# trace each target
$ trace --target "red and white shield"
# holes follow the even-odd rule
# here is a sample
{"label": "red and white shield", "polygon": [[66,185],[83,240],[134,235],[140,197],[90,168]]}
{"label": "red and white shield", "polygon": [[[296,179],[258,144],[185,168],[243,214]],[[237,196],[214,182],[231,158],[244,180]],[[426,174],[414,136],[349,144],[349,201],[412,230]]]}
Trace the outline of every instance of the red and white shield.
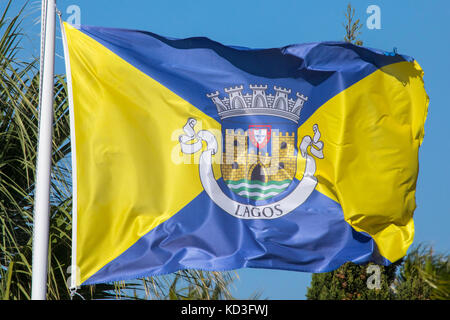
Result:
{"label": "red and white shield", "polygon": [[270,140],[271,134],[271,126],[269,125],[249,125],[249,136],[250,140],[254,146],[258,148],[262,148],[265,147]]}

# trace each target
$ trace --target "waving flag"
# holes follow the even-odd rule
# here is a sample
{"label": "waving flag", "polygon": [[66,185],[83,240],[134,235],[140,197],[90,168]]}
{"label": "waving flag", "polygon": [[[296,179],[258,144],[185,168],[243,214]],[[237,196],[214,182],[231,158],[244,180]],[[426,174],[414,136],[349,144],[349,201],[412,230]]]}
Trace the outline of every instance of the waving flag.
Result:
{"label": "waving flag", "polygon": [[418,149],[423,139],[428,100],[424,87],[421,68],[412,58],[340,42],[310,43],[271,49],[254,49],[226,46],[205,38],[171,39],[148,32],[65,24],[66,62],[70,87],[72,122],[74,217],[73,262],[79,272],[73,285],[88,284],[163,274],[183,269],[226,270],[244,267],[284,269],[311,272],[331,271],[346,262],[389,264],[404,256],[414,237],[413,216],[418,165]]}

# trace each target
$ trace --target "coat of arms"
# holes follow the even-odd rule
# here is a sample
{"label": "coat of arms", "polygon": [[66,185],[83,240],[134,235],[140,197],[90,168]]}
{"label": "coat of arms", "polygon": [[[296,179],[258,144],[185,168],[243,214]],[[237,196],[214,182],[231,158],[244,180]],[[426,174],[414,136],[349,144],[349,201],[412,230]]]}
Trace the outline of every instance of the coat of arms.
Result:
{"label": "coat of arms", "polygon": [[[307,199],[318,183],[314,175],[316,169],[314,157],[323,158],[323,146],[317,124],[313,127],[314,137],[305,136],[299,144],[297,138],[298,123],[301,111],[308,98],[297,92],[295,100],[289,97],[292,90],[275,86],[273,93],[267,94],[268,85],[250,85],[251,92],[243,93],[244,87],[240,86],[223,89],[227,95],[221,99],[218,91],[207,95],[215,105],[222,123],[223,147],[221,168],[222,179],[216,180],[212,172],[211,159],[218,149],[217,141],[211,132],[204,130],[195,132],[194,126],[197,120],[190,118],[184,128],[185,134],[179,138],[183,153],[194,153],[200,151],[203,141],[207,141],[207,150],[203,151],[200,160],[200,176],[206,191],[213,201],[227,212],[239,218],[252,219],[273,219],[288,213]],[[306,164],[301,181],[295,179],[297,168],[297,156],[305,157]],[[195,149],[193,141],[201,141]]]}

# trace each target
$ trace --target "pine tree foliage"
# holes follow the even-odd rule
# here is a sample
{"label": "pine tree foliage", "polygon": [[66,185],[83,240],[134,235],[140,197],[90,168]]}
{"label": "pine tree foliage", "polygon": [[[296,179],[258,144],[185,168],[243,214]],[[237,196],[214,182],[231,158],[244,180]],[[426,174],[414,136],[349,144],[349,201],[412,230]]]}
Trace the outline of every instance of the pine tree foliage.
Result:
{"label": "pine tree foliage", "polygon": [[346,263],[336,270],[328,273],[313,274],[311,283],[307,290],[306,299],[317,300],[427,300],[433,299],[450,300],[450,269],[449,254],[436,253],[431,246],[421,244],[412,248],[405,258],[387,267],[380,266],[380,289],[370,288],[371,274],[366,271],[371,264],[365,265],[358,265],[351,263]]}
{"label": "pine tree foliage", "polygon": [[349,3],[347,7],[347,11],[345,15],[346,20],[344,25],[346,35],[345,33],[344,41],[352,43],[361,46],[363,45],[363,41],[359,39],[358,38],[362,31],[361,30],[363,26],[360,22],[360,19],[356,19],[356,21],[354,20],[355,18],[355,9],[351,7],[353,6]]}
{"label": "pine tree foliage", "polygon": [[369,289],[370,285],[369,283],[373,283],[372,277],[374,272],[367,272],[367,268],[374,264],[359,265],[349,262],[344,264],[335,271],[324,273],[313,274],[310,287],[308,287],[306,297],[310,300],[390,300],[394,298],[393,293],[390,287],[394,281],[397,264],[386,267],[382,266],[378,266],[380,271],[380,289]]}

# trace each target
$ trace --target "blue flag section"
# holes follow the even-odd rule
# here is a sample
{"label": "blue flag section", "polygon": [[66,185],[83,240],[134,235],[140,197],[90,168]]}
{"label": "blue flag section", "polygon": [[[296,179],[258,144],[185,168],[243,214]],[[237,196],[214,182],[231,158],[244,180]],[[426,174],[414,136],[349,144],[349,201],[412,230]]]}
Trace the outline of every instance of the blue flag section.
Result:
{"label": "blue flag section", "polygon": [[346,262],[389,264],[404,256],[414,237],[415,190],[418,170],[418,149],[423,139],[428,100],[423,84],[421,68],[413,58],[340,42],[309,43],[269,49],[255,49],[227,46],[206,38],[170,39],[149,32],[65,24],[66,54],[72,93],[74,164],[74,215],[77,229],[73,242],[75,260],[80,272],[75,285],[91,284],[165,274],[183,269],[196,269],[222,271],[246,267],[315,272],[330,272]]}

